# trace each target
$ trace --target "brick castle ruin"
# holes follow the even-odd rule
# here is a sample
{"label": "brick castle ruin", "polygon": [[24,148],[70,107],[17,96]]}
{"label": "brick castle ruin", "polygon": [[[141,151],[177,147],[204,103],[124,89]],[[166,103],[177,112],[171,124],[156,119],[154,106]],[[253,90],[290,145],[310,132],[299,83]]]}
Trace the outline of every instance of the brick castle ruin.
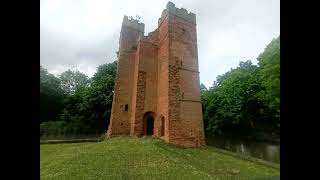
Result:
{"label": "brick castle ruin", "polygon": [[178,8],[170,1],[167,5],[158,21],[158,28],[154,31],[149,33],[148,36],[144,36],[144,24],[134,19],[124,16],[120,36],[118,58],[118,65],[113,100],[111,116],[107,134],[109,137],[115,135],[129,135],[134,136],[151,135],[162,138],[168,143],[179,145],[196,147],[205,145],[205,141],[202,114],[202,108],[200,96],[200,90],[196,25],[196,15],[182,8]]}

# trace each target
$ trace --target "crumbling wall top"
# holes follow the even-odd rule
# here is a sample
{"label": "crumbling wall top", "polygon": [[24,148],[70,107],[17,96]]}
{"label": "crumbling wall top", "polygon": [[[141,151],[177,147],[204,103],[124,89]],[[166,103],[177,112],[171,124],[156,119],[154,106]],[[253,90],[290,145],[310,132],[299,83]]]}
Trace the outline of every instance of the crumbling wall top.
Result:
{"label": "crumbling wall top", "polygon": [[124,16],[122,24],[122,27],[127,27],[137,30],[141,32],[144,32],[145,25],[144,23],[140,23],[139,20],[138,20],[131,18],[129,20],[128,16]]}
{"label": "crumbling wall top", "polygon": [[149,42],[155,45],[158,45],[159,41],[159,32],[158,28],[152,32],[149,32],[147,36],[141,35],[138,41],[138,42],[140,41]]}
{"label": "crumbling wall top", "polygon": [[159,26],[168,13],[172,14],[181,18],[185,19],[185,20],[194,24],[196,24],[196,15],[194,13],[190,12],[183,8],[176,8],[174,3],[173,3],[169,1],[166,6],[166,10],[165,8],[162,12],[161,18],[158,20],[158,24]]}

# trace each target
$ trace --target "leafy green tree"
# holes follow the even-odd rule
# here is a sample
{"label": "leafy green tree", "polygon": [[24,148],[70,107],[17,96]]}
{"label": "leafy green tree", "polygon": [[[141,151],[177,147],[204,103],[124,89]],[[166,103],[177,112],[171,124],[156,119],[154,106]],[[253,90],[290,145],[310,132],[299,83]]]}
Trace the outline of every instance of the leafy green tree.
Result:
{"label": "leafy green tree", "polygon": [[260,67],[259,77],[262,84],[264,88],[258,95],[258,96],[267,108],[264,113],[265,117],[269,119],[272,119],[278,123],[278,126],[280,126],[280,69],[280,36],[277,38],[272,40],[270,44],[268,44],[263,53],[261,53],[257,59]]}
{"label": "leafy green tree", "polygon": [[200,91],[203,92],[207,91],[208,90],[206,86],[202,83],[200,85]]}
{"label": "leafy green tree", "polygon": [[105,130],[107,127],[111,112],[114,86],[117,66],[117,62],[104,64],[98,67],[97,71],[93,77],[93,80],[91,88],[90,87],[89,92],[85,98],[85,108],[91,112],[90,117],[88,118],[91,122],[90,123],[93,127],[98,128],[102,128]]}
{"label": "leafy green tree", "polygon": [[59,116],[63,108],[63,103],[65,96],[62,89],[61,88],[60,80],[52,74],[48,73],[48,71],[40,65],[40,123],[47,121],[55,121],[59,119]]}
{"label": "leafy green tree", "polygon": [[68,94],[74,94],[78,89],[88,87],[90,84],[90,79],[88,76],[81,72],[77,70],[70,70],[70,69],[60,74],[59,77],[61,81],[61,85],[63,90]]}
{"label": "leafy green tree", "polygon": [[235,69],[231,69],[230,71],[219,77],[215,84],[203,98],[204,102],[204,117],[207,131],[212,134],[219,134],[221,135],[225,132],[232,132],[237,133],[250,132],[250,130],[254,128],[254,123],[255,119],[259,118],[259,109],[260,105],[258,100],[255,96],[257,92],[261,89],[260,84],[257,78],[258,67],[252,64],[250,60],[245,62],[240,62],[239,67]]}
{"label": "leafy green tree", "polygon": [[113,92],[116,72],[117,62],[104,64],[98,67],[97,71],[92,79],[91,85],[87,87],[78,88],[73,94],[67,98],[66,103],[67,105],[62,114],[61,117],[62,120],[75,123],[85,128],[90,129],[100,130],[101,131],[106,129],[109,120],[111,109],[113,96]]}
{"label": "leafy green tree", "polygon": [[201,96],[205,129],[207,134],[248,134],[260,131],[262,127],[273,126],[277,124],[280,128],[280,43],[280,37],[273,40],[259,56],[258,59],[258,66],[252,64],[251,61],[240,62],[238,67],[218,76],[212,87],[205,91],[202,88]]}

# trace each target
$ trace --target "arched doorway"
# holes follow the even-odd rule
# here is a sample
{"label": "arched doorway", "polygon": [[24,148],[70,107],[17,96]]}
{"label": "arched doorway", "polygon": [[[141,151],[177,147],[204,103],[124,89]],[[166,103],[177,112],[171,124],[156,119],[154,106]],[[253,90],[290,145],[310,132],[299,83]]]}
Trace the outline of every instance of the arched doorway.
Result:
{"label": "arched doorway", "polygon": [[144,135],[153,135],[154,125],[154,113],[152,112],[146,112],[144,115],[144,119],[143,117],[144,123]]}

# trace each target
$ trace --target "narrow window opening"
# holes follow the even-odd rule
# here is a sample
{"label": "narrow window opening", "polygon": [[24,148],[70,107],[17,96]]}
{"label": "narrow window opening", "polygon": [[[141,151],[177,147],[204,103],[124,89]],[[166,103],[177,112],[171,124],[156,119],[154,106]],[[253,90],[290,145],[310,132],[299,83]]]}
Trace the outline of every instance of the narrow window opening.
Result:
{"label": "narrow window opening", "polygon": [[128,111],[128,104],[126,104],[125,107],[125,111]]}
{"label": "narrow window opening", "polygon": [[165,119],[162,115],[161,120],[162,125],[161,132],[161,136],[165,136]]}

